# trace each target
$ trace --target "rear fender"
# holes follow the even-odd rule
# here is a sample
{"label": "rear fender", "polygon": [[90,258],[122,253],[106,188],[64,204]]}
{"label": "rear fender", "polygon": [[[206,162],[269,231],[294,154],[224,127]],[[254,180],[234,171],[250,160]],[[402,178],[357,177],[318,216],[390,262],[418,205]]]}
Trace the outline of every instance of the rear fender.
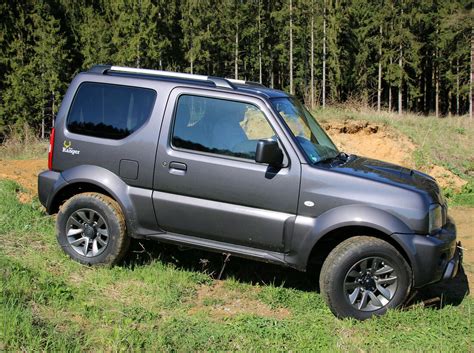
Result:
{"label": "rear fender", "polygon": [[50,205],[54,202],[53,199],[58,196],[65,187],[70,187],[75,184],[82,183],[90,184],[105,190],[115,200],[119,203],[125,216],[128,232],[130,236],[139,238],[145,235],[157,233],[158,229],[156,222],[152,201],[152,190],[134,187],[127,185],[119,176],[104,168],[91,165],[83,165],[71,168],[62,172],[61,176],[65,183],[59,184],[60,188],[53,190],[54,197],[51,197]]}

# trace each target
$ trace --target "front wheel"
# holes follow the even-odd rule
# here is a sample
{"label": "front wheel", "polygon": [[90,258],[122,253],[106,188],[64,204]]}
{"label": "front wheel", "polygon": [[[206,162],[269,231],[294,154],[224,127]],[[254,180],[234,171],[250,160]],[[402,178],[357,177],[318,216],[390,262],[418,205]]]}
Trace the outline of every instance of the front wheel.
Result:
{"label": "front wheel", "polygon": [[382,315],[390,308],[396,308],[403,304],[411,289],[412,277],[411,269],[404,258],[392,245],[380,239],[366,236],[357,236],[344,241],[334,248],[326,259],[321,270],[320,281],[321,293],[333,313],[340,318],[351,317],[361,320],[366,319],[374,315]]}

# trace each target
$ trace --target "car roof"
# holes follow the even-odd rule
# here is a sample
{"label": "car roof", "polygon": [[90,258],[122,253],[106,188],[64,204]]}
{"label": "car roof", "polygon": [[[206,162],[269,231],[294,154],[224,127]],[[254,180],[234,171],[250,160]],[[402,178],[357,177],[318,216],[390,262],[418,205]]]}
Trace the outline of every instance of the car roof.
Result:
{"label": "car roof", "polygon": [[206,87],[214,87],[219,89],[232,90],[235,92],[240,93],[255,95],[265,98],[289,97],[288,94],[280,90],[269,88],[261,84],[255,82],[231,79],[219,77],[190,74],[167,71],[143,69],[106,65],[95,65],[87,73],[106,75],[129,77],[154,80],[181,83]]}

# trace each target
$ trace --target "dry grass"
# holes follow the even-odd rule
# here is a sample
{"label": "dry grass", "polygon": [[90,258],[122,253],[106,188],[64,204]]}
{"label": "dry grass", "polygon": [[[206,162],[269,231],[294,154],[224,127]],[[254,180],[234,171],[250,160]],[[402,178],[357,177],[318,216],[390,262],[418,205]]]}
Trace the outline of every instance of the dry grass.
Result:
{"label": "dry grass", "polygon": [[7,138],[0,146],[0,160],[23,159],[27,159],[46,158],[50,141],[40,139],[35,135],[33,130],[26,124],[25,124],[21,132],[14,133]]}

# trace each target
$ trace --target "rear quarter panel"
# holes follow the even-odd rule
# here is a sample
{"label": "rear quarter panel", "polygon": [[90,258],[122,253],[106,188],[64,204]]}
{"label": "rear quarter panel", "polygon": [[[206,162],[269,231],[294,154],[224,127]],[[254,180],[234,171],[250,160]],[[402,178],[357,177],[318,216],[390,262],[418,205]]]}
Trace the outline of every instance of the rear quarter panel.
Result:
{"label": "rear quarter panel", "polygon": [[[64,98],[55,123],[56,132],[53,159],[53,171],[63,171],[81,165],[93,165],[101,167],[119,176],[120,160],[126,160],[138,162],[138,174],[136,179],[121,178],[129,185],[151,189],[152,183],[155,155],[163,114],[171,87],[169,83],[137,78],[111,76],[86,73],[81,73],[73,80]],[[74,133],[67,130],[66,121],[68,113],[78,88],[82,82],[92,82],[107,83],[148,88],[156,90],[156,100],[150,118],[136,131],[125,138],[117,140],[88,136]],[[64,144],[79,153],[72,154],[63,152]]]}

